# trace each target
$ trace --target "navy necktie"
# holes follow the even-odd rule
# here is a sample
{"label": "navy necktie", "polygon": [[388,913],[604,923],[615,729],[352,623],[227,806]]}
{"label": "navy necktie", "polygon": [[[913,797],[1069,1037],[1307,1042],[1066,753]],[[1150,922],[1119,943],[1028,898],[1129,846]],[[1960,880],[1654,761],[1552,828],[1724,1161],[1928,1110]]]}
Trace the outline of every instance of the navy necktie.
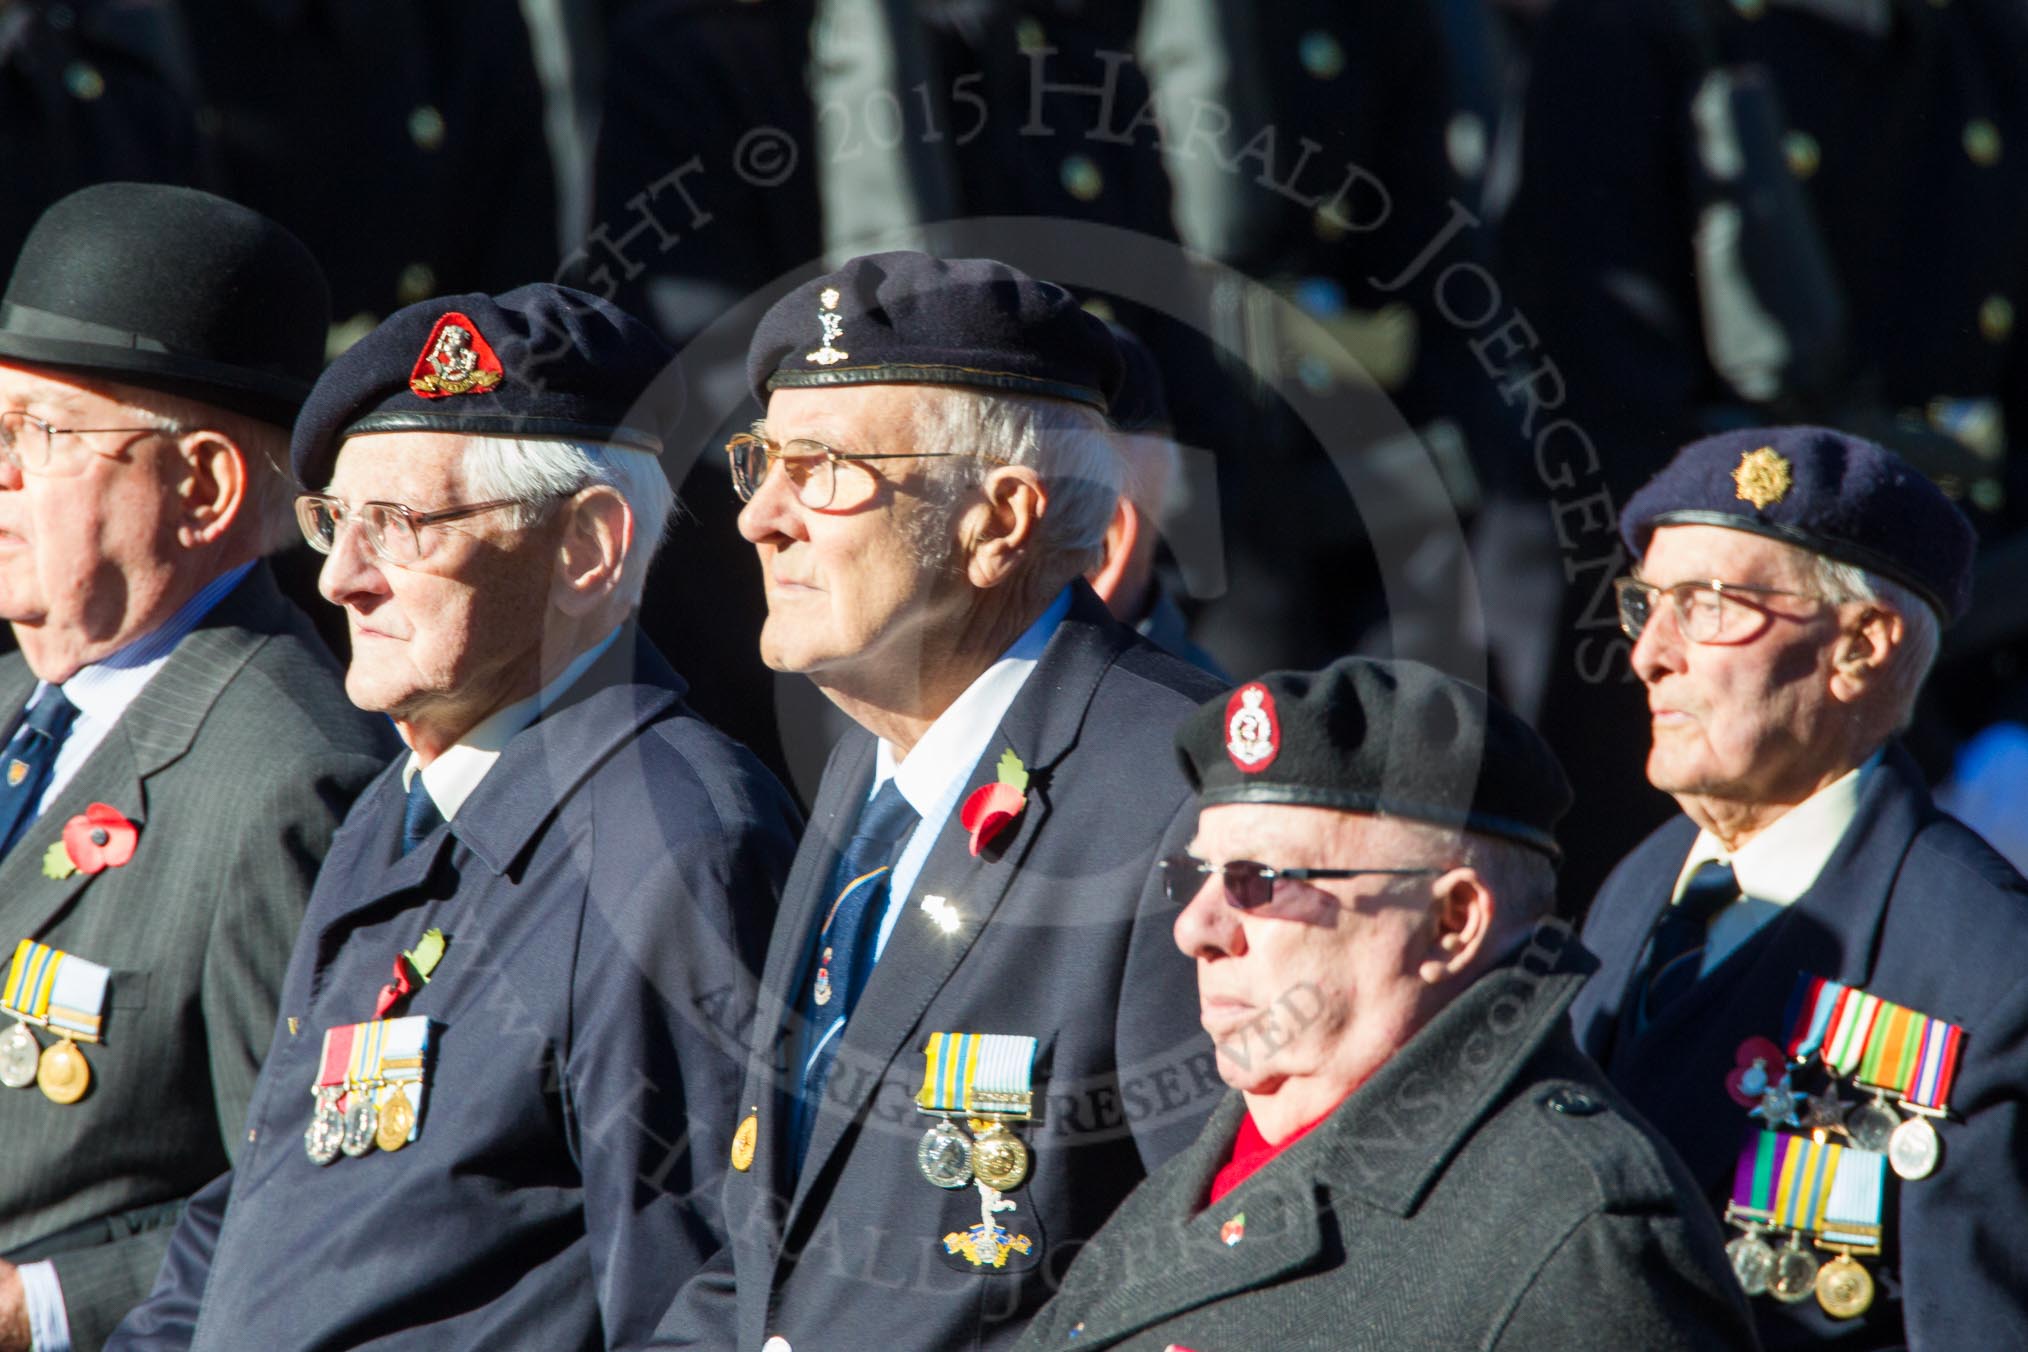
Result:
{"label": "navy necktie", "polygon": [[422,775],[419,770],[412,778],[407,794],[404,813],[402,854],[410,852],[441,823],[445,820],[428,792]]}
{"label": "navy necktie", "polygon": [[47,785],[59,749],[79,710],[52,684],[26,716],[4,753],[4,769],[0,769],[0,858],[4,856],[37,815],[36,807]]}
{"label": "navy necktie", "polygon": [[1649,958],[1637,987],[1639,1002],[1635,1026],[1644,1029],[1697,983],[1709,926],[1715,916],[1741,897],[1732,866],[1713,859],[1699,866],[1687,883],[1681,897],[1666,910],[1658,922],[1651,941]]}
{"label": "navy necktie", "polygon": [[867,805],[833,872],[829,892],[834,899],[821,923],[813,967],[799,994],[798,1004],[811,1040],[796,1109],[793,1159],[799,1169],[847,1020],[865,987],[876,957],[877,937],[889,894],[888,877],[901,843],[920,818],[891,779]]}

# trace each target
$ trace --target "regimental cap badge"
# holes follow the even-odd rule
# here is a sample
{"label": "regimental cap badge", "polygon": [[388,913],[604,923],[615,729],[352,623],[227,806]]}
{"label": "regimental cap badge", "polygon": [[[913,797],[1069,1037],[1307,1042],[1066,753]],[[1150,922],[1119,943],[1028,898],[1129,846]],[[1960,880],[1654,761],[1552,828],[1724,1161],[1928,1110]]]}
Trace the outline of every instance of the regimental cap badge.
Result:
{"label": "regimental cap badge", "polygon": [[837,311],[842,294],[834,287],[827,287],[820,292],[818,297],[820,304],[819,319],[822,331],[822,345],[817,349],[806,353],[806,360],[818,365],[828,367],[849,357],[849,353],[835,346],[835,342],[843,337],[843,318]]}
{"label": "regimental cap badge", "polygon": [[460,312],[446,312],[433,327],[413,370],[408,384],[415,394],[424,398],[438,398],[492,391],[502,381],[505,371],[498,357],[472,320]]}
{"label": "regimental cap badge", "polygon": [[1763,446],[1743,455],[1733,474],[1737,498],[1749,502],[1758,509],[1764,509],[1781,501],[1793,486],[1792,463],[1769,446]]}
{"label": "regimental cap badge", "polygon": [[1243,773],[1258,773],[1268,768],[1279,753],[1280,728],[1273,698],[1264,685],[1254,681],[1236,690],[1229,700],[1226,708],[1227,752],[1234,765]]}

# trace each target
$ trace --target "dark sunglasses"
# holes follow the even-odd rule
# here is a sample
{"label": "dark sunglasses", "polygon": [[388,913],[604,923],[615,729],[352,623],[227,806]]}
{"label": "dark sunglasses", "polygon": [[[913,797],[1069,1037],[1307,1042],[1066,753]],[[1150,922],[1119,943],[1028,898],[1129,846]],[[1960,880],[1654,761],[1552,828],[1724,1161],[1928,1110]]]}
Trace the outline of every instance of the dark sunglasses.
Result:
{"label": "dark sunglasses", "polygon": [[1158,863],[1169,899],[1179,907],[1188,904],[1201,888],[1206,875],[1221,874],[1227,903],[1240,910],[1270,914],[1277,883],[1282,880],[1305,881],[1323,879],[1342,879],[1369,875],[1399,877],[1435,876],[1441,871],[1434,868],[1279,868],[1248,860],[1233,860],[1217,866],[1186,852],[1161,859]]}

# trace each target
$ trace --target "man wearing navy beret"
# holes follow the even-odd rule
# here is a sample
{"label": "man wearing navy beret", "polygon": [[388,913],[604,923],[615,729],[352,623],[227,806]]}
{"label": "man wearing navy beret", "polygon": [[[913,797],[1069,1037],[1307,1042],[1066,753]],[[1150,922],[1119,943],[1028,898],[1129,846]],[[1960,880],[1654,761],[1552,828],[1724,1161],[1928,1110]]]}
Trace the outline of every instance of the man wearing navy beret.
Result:
{"label": "man wearing navy beret", "polygon": [[1179,728],[1175,744],[1202,809],[1188,851],[1162,859],[1178,947],[1196,963],[1199,1013],[1230,1094],[1192,1147],[1145,1181],[1076,1257],[1057,1297],[1028,1330],[1019,1352],[1113,1348],[1480,1349],[1717,1352],[1753,1346],[1745,1301],[1729,1280],[1720,1235],[1677,1156],[1613,1091],[1573,1042],[1565,1012],[1596,963],[1553,912],[1557,825],[1572,797],[1557,759],[1531,729],[1476,688],[1416,662],[1345,658],[1318,672],[1272,672],[1204,705]]}
{"label": "man wearing navy beret", "polygon": [[757,958],[800,823],[786,794],[751,755],[690,712],[680,679],[630,622],[674,498],[658,460],[660,416],[650,393],[669,353],[647,329],[593,296],[541,285],[430,301],[395,314],[324,372],[297,423],[292,448],[301,531],[326,558],[319,589],[345,610],[353,646],[344,689],[354,704],[390,715],[410,750],[369,786],[333,843],[281,990],[281,1023],[255,1089],[237,1165],[192,1199],[150,1297],[114,1334],[115,1348],[612,1348],[642,1343],[677,1285],[719,1245],[715,1187],[730,1145],[738,1043]]}
{"label": "man wearing navy beret", "polygon": [[1937,651],[1940,629],[1965,609],[1970,585],[1972,529],[1936,488],[1885,449],[1827,428],[1788,427],[1733,432],[1691,444],[1626,504],[1621,531],[1638,567],[1618,584],[1620,615],[1651,710],[1647,777],[1684,810],[1621,863],[1596,897],[1583,934],[1604,965],[1572,1012],[1578,1037],[1638,1108],[1669,1135],[1732,1232],[1731,1258],[1768,1346],[2028,1347],[2028,1188],[2021,1143],[2028,1126],[2028,995],[2018,956],[2028,949],[2028,884],[1977,836],[1935,807],[1913,760],[1895,742]]}
{"label": "man wearing navy beret", "polygon": [[94,1352],[151,1282],[184,1199],[231,1163],[275,1015],[277,988],[317,870],[338,822],[393,748],[384,721],[343,706],[340,668],[303,613],[283,596],[266,559],[295,538],[285,461],[290,422],[321,367],[329,304],[321,268],[295,236],[251,210],[200,191],[154,184],[104,183],[54,202],[35,225],[0,300],[0,610],[20,649],[0,659],[0,1352]]}
{"label": "man wearing navy beret", "polygon": [[1189,1001],[1190,968],[1170,944],[1152,860],[1186,841],[1194,809],[1167,747],[1173,728],[1215,683],[1115,621],[1081,577],[1100,556],[1120,477],[1104,413],[1121,368],[1108,330],[1064,291],[996,262],[889,253],[863,257],[791,290],[764,318],[749,348],[748,378],[766,419],[730,445],[743,536],[755,546],[768,605],[761,654],[774,670],[805,673],[855,724],[829,760],[771,943],[725,1199],[732,1246],[671,1308],[662,1333],[670,1345],[710,1348],[1004,1348],[1044,1300],[1072,1252],[1141,1176],[1189,1140],[1214,1100],[1215,1077]]}

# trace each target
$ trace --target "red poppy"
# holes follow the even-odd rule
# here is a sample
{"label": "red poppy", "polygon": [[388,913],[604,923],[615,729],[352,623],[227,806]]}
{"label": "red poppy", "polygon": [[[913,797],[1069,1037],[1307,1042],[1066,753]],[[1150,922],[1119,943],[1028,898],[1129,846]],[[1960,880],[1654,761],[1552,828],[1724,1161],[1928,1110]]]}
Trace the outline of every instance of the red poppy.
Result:
{"label": "red poppy", "polygon": [[109,867],[120,867],[130,860],[136,848],[138,828],[117,809],[103,802],[88,804],[84,813],[70,819],[63,828],[64,848],[77,869],[88,874],[95,874]]}
{"label": "red poppy", "polygon": [[969,850],[975,857],[1024,811],[1026,806],[1025,794],[1011,784],[997,781],[981,786],[967,798],[961,809],[960,824],[970,833]]}

